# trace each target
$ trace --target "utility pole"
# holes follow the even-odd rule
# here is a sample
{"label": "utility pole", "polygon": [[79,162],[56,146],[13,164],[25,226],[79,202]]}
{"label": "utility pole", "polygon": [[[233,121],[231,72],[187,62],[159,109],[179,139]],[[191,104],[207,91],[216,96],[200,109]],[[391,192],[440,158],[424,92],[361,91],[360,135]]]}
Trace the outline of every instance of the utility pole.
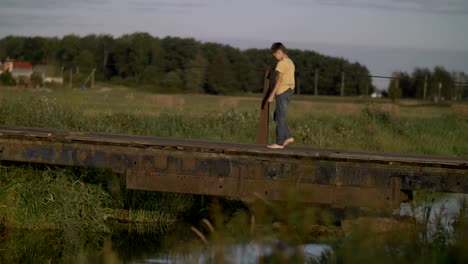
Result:
{"label": "utility pole", "polygon": [[86,88],[86,86],[89,80],[90,84],[90,87],[91,89],[94,88],[95,74],[95,69],[96,71],[95,67],[90,74],[84,82],[83,84]]}
{"label": "utility pole", "polygon": [[438,99],[441,100],[441,96],[442,86],[442,82],[439,82],[438,89]]}
{"label": "utility pole", "polygon": [[95,88],[94,87],[95,75],[95,70],[97,69],[93,69],[91,79],[91,89]]}
{"label": "utility pole", "polygon": [[428,77],[426,73],[425,77],[424,82],[423,99],[426,100],[427,92],[427,87]]}
{"label": "utility pole", "polygon": [[452,83],[452,86],[451,99],[449,100],[453,101],[457,101],[457,97],[458,85],[457,83]]}
{"label": "utility pole", "polygon": [[73,87],[72,82],[73,84],[73,72],[71,68],[70,70],[70,89],[74,88]]}
{"label": "utility pole", "polygon": [[400,85],[400,80],[398,77],[396,80],[396,90],[399,91]]}
{"label": "utility pole", "polygon": [[103,63],[103,70],[106,66],[108,57],[108,54],[106,50],[104,50]]}
{"label": "utility pole", "polygon": [[295,72],[296,89],[297,96],[298,95],[300,95],[300,85],[299,72]]}
{"label": "utility pole", "polygon": [[[457,85],[458,89],[457,90],[457,100],[461,100],[463,95],[464,86],[460,83],[458,84]],[[460,81],[461,83],[461,80]]]}
{"label": "utility pole", "polygon": [[344,71],[342,71],[341,76],[341,96],[344,96],[344,89],[345,75]]}
{"label": "utility pole", "polygon": [[61,76],[60,76],[62,80],[62,83],[61,84],[63,88],[64,82],[64,68],[65,67],[61,66]]}
{"label": "utility pole", "polygon": [[317,96],[318,96],[318,76],[319,78],[318,74],[319,74],[317,67],[315,70],[314,79],[315,83],[314,84],[314,95]]}

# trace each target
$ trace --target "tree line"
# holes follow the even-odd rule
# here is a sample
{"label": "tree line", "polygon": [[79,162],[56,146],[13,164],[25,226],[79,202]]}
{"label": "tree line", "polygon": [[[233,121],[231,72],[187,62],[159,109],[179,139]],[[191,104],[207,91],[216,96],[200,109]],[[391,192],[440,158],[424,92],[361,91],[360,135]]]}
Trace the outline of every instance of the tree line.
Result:
{"label": "tree line", "polygon": [[442,100],[459,100],[468,97],[468,74],[455,71],[451,72],[440,66],[436,66],[432,70],[428,68],[415,68],[412,73],[401,71],[394,72],[392,75],[393,79],[389,83],[388,91],[391,99],[406,98],[433,99]]}
{"label": "tree line", "polygon": [[[203,43],[194,39],[173,37],[158,38],[146,33],[134,33],[115,37],[108,35],[89,35],[81,37],[76,35],[67,35],[61,38],[53,37],[34,37],[8,36],[0,39],[0,58],[4,59],[8,57],[12,59],[29,61],[34,65],[42,64],[53,65],[58,76],[62,75],[66,84],[72,79],[75,85],[79,85],[95,68],[95,81],[135,87],[157,92],[180,92],[222,94],[253,92],[259,92],[263,89],[261,84],[264,74],[261,69],[267,66],[274,67],[276,63],[269,49],[256,49],[242,50],[226,45],[214,43]],[[309,94],[314,92],[314,79],[315,69],[319,69],[320,94],[337,96],[340,92],[341,72],[346,71],[346,82],[345,91],[346,95],[360,95],[374,90],[367,67],[358,63],[352,63],[343,58],[325,56],[313,51],[289,50],[289,54],[295,62],[297,70],[297,78],[301,93]]]}

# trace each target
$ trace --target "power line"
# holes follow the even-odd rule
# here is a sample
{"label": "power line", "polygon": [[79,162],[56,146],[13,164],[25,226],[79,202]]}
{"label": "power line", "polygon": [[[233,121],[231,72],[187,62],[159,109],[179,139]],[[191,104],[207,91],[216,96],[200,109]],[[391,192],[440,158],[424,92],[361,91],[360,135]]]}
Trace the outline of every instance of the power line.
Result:
{"label": "power line", "polygon": [[[154,69],[154,71],[159,72],[169,72],[173,70],[180,69],[180,70],[195,69],[205,68],[208,66],[200,65],[178,65],[169,67]],[[382,79],[397,80],[401,80],[402,78],[395,76],[371,75],[350,75],[358,78],[362,78],[364,77]],[[310,68],[302,68],[296,69],[296,74],[299,79],[299,73],[304,72],[309,72],[313,75],[318,74],[318,72],[321,69],[317,67],[312,69]],[[134,65],[130,63],[110,63],[105,66],[129,66]],[[274,71],[274,69],[266,67],[254,67],[255,71],[264,71],[268,69]],[[468,86],[468,82],[453,81],[452,83],[456,85]],[[426,80],[423,78],[415,78],[409,77],[413,80],[426,81],[431,83],[434,82],[430,80]],[[94,67],[90,68],[83,68],[87,71],[94,69]],[[64,67],[64,69],[71,69],[75,67]],[[336,71],[337,74],[342,72],[346,73],[346,71]],[[144,68],[155,65],[148,65],[143,67]]]}

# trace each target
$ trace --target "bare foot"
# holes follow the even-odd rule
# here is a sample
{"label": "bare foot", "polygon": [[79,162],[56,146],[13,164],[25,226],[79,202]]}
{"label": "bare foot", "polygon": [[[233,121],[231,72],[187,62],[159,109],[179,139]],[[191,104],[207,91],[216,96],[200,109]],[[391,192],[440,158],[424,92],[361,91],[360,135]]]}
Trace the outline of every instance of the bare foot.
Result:
{"label": "bare foot", "polygon": [[290,138],[286,140],[285,139],[284,146],[286,146],[294,142],[294,138]]}
{"label": "bare foot", "polygon": [[276,144],[271,144],[273,145],[267,145],[267,148],[274,149],[283,149],[284,147],[284,146]]}

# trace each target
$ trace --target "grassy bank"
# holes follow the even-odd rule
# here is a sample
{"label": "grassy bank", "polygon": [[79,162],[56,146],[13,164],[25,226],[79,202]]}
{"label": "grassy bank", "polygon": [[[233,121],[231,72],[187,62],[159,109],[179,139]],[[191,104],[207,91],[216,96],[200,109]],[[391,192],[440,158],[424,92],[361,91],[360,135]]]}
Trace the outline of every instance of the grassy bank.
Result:
{"label": "grassy bank", "polygon": [[[125,227],[138,231],[149,227],[158,232],[171,229],[177,221],[193,211],[204,210],[203,198],[186,195],[159,194],[136,191],[126,191],[119,176],[105,171],[50,167],[14,166],[0,163],[0,228],[59,232],[64,240],[84,238],[97,243],[117,230],[121,223],[132,223]],[[69,130],[103,132],[249,143],[255,143],[258,115],[258,99],[248,97],[174,96],[157,97],[147,94],[134,94],[125,90],[88,92],[55,92],[47,93],[9,90],[0,92],[0,124],[64,129]],[[385,101],[372,102],[355,98],[339,99],[304,97],[297,97],[289,118],[290,127],[297,140],[297,145],[322,148],[409,153],[468,157],[468,119],[463,111],[454,111],[451,104],[428,105],[424,102],[403,102],[393,105]],[[253,233],[245,226],[250,226],[251,220],[248,214],[234,210],[230,214],[217,217],[216,208],[199,214],[209,216],[222,234],[209,236],[210,243],[223,243],[223,237],[246,239],[270,237],[278,237],[291,243],[302,243],[328,232],[320,226],[331,224],[330,217],[315,209],[307,210],[297,206],[277,208],[264,203],[255,210],[265,215],[255,221],[267,228]],[[341,256],[352,254],[355,241],[363,241],[363,245],[377,245],[371,253],[377,256],[386,255],[386,247],[397,241],[407,241],[398,249],[405,252],[423,247],[430,251],[430,244],[418,244],[419,225],[415,223],[410,228],[390,233],[383,242],[374,240],[375,236],[356,234],[338,242],[335,248],[342,249]],[[402,233],[412,235],[404,238],[394,235]],[[274,128],[272,124],[270,136],[274,136]],[[277,221],[279,225],[268,225]],[[458,250],[463,244],[456,244]]]}
{"label": "grassy bank", "polygon": [[[73,103],[68,104],[66,100],[54,94],[31,96],[35,93],[28,93],[26,97],[5,93],[0,100],[0,124],[37,127],[46,127],[82,131],[89,131],[211,140],[250,143],[255,141],[259,110],[242,111],[230,110],[189,114],[171,108],[163,109],[157,114],[134,114],[119,105],[106,105],[115,110],[110,112],[97,112],[92,115],[83,114],[87,110]],[[362,109],[354,113],[332,115],[309,112],[292,114],[290,118],[290,127],[297,140],[297,145],[326,148],[455,156],[468,156],[468,119],[453,113],[446,113],[441,116],[427,117],[401,116],[381,108],[376,104],[362,104]],[[152,206],[147,206],[145,194],[140,204],[131,199],[140,199],[141,192],[130,193],[120,190],[112,196],[112,188],[116,190],[115,183],[109,184],[109,177],[102,172],[90,172],[70,169],[58,170],[52,169],[14,168],[4,167],[1,176],[1,204],[15,208],[15,213],[8,213],[5,219],[20,226],[37,229],[65,225],[76,226],[84,218],[77,213],[84,212],[87,224],[99,231],[107,230],[103,224],[105,208],[158,210],[165,195],[155,196]],[[180,203],[188,206],[175,207],[177,212],[187,209],[192,201],[185,196]],[[49,202],[46,207],[37,209],[37,201],[32,197],[40,197],[41,201]],[[73,206],[62,214],[49,211],[68,205]],[[16,191],[19,198],[8,198]],[[205,103],[210,104],[211,97],[207,97]],[[169,201],[175,196],[166,194]],[[68,223],[64,223],[59,219],[67,219]],[[270,134],[274,135],[274,125]],[[168,205],[169,213],[173,207]],[[67,201],[76,201],[76,205]],[[75,215],[66,215],[72,211]]]}
{"label": "grassy bank", "polygon": [[191,196],[128,191],[121,185],[119,176],[105,171],[48,167],[0,165],[0,223],[3,227],[36,230],[69,231],[78,234],[109,234],[121,223],[128,223],[135,229],[148,227],[151,231],[162,231],[171,227],[181,215],[191,208],[193,201]]}

